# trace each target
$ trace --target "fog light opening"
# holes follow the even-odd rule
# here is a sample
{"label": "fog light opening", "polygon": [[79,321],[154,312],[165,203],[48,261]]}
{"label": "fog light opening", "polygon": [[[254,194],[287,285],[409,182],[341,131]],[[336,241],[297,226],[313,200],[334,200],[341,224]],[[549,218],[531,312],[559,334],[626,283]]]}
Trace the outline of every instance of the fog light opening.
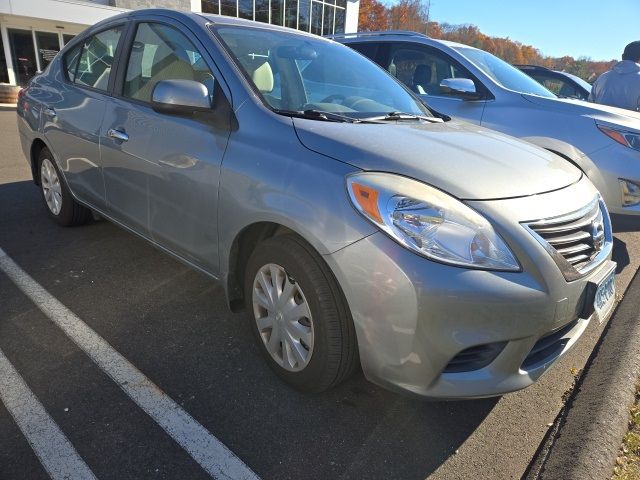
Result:
{"label": "fog light opening", "polygon": [[631,181],[623,179],[619,179],[622,196],[622,202],[624,207],[636,206],[640,204],[640,185]]}

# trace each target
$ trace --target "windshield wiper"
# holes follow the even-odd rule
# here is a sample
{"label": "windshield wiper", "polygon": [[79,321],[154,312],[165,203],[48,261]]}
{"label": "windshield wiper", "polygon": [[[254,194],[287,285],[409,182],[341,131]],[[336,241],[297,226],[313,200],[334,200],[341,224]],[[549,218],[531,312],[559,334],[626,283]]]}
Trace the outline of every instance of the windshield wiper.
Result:
{"label": "windshield wiper", "polygon": [[381,116],[371,117],[362,120],[377,121],[386,121],[409,120],[423,120],[435,123],[440,123],[442,119],[435,117],[431,117],[397,111],[393,111]]}
{"label": "windshield wiper", "polygon": [[331,112],[312,109],[303,110],[289,110],[275,109],[275,112],[281,114],[289,116],[309,119],[325,121],[357,123],[361,123],[362,120],[352,117]]}

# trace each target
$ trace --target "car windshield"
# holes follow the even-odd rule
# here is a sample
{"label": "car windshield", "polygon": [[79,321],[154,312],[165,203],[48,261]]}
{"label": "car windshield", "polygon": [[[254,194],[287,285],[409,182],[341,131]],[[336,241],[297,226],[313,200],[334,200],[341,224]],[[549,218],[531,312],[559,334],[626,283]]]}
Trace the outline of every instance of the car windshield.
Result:
{"label": "car windshield", "polygon": [[332,119],[348,118],[361,119],[398,112],[421,116],[433,116],[427,108],[394,79],[378,66],[350,48],[328,40],[298,33],[253,27],[221,25],[213,28],[237,64],[244,72],[264,101],[273,109],[282,113],[314,111],[317,119],[329,118],[316,113],[323,112],[330,114]]}
{"label": "car windshield", "polygon": [[592,86],[591,84],[579,77],[575,75],[571,74],[567,72],[558,72],[564,75],[565,75],[573,80],[583,88],[589,92],[591,92]]}
{"label": "car windshield", "polygon": [[545,88],[536,81],[515,67],[493,55],[485,51],[473,48],[461,47],[457,47],[456,50],[467,58],[472,62],[486,74],[499,84],[506,88],[517,92],[551,98],[557,98],[554,94]]}

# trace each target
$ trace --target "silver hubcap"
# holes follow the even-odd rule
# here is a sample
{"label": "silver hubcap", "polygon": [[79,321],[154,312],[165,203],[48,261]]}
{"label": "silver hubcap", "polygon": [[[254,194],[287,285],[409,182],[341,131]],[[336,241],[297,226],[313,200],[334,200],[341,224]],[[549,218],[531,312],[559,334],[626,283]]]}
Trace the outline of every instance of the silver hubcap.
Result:
{"label": "silver hubcap", "polygon": [[300,371],[308,365],[313,352],[314,334],[312,316],[306,299],[298,284],[290,278],[283,267],[275,264],[266,264],[257,273],[253,283],[253,309],[259,333],[267,349],[275,361],[287,371]]}
{"label": "silver hubcap", "polygon": [[43,190],[46,203],[49,209],[54,215],[58,215],[60,212],[62,204],[62,191],[59,178],[55,169],[51,161],[45,158],[42,162],[41,167],[41,185]]}

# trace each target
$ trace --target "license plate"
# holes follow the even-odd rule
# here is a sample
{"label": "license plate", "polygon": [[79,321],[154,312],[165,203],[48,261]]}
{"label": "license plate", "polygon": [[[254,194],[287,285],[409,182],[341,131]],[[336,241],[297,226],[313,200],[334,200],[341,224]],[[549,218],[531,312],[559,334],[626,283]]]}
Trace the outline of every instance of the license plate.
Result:
{"label": "license plate", "polygon": [[615,269],[603,279],[597,287],[594,300],[594,309],[601,323],[603,321],[611,310],[615,302]]}

